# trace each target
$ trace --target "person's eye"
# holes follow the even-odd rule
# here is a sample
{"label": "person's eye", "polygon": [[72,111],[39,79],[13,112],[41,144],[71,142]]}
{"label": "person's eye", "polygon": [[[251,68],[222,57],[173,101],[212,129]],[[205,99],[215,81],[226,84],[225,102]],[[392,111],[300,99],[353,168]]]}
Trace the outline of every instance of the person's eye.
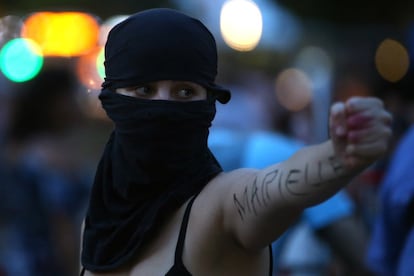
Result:
{"label": "person's eye", "polygon": [[176,93],[176,97],[180,99],[187,99],[192,97],[196,94],[195,93],[194,89],[190,88],[179,88]]}
{"label": "person's eye", "polygon": [[153,91],[150,86],[145,85],[143,86],[139,86],[134,88],[134,90],[133,90],[136,97],[147,98],[147,97],[151,97],[153,93]]}

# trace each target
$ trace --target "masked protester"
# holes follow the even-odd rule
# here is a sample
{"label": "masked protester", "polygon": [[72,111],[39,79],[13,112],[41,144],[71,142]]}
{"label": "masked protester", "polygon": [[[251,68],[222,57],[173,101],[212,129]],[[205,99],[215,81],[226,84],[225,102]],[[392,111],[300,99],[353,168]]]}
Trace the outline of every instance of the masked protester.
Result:
{"label": "masked protester", "polygon": [[323,143],[303,148],[287,160],[261,170],[241,169],[225,173],[207,146],[209,128],[216,112],[216,101],[225,104],[230,100],[230,91],[215,83],[217,72],[217,51],[214,37],[200,21],[175,10],[160,8],[136,13],[117,25],[110,31],[105,48],[105,63],[106,77],[99,97],[108,116],[115,125],[98,166],[84,225],[81,262],[83,275],[159,275],[270,275],[272,270],[271,244],[299,217],[304,208],[321,202],[334,194],[385,152],[390,134],[390,114],[384,110],[380,100],[373,98],[351,98],[346,102],[333,104],[330,119],[331,139]]}

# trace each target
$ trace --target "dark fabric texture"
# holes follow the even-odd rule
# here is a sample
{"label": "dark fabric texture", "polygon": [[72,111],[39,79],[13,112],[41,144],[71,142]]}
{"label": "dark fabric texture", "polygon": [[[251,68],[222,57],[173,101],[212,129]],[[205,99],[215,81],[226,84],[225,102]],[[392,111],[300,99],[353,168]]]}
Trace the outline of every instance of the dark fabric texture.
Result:
{"label": "dark fabric texture", "polygon": [[158,230],[165,217],[169,216],[193,195],[199,192],[209,180],[223,170],[207,147],[208,130],[215,115],[215,103],[213,99],[200,101],[184,102],[157,100],[144,100],[118,94],[108,89],[103,89],[99,97],[108,115],[115,123],[115,128],[107,144],[102,158],[98,166],[85,222],[82,256],[82,264],[88,270],[99,272],[114,270],[128,263],[133,257]]}
{"label": "dark fabric texture", "polygon": [[105,70],[106,77],[103,86],[114,88],[133,86],[148,82],[160,80],[172,80],[191,81],[211,90],[221,103],[227,103],[230,99],[230,91],[216,84],[215,79],[217,72],[217,49],[214,37],[206,27],[198,20],[171,9],[151,9],[133,15],[113,28],[108,35],[108,41],[105,46]]}

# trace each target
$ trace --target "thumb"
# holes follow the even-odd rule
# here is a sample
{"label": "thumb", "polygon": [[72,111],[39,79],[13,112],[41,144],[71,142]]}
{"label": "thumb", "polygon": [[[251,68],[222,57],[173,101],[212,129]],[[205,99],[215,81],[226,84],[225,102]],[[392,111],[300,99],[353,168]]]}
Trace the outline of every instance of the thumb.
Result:
{"label": "thumb", "polygon": [[348,163],[347,160],[348,158],[346,153],[347,141],[347,127],[346,108],[345,104],[341,102],[333,104],[330,110],[329,125],[329,130],[336,156],[341,159],[344,164]]}
{"label": "thumb", "polygon": [[329,130],[331,137],[334,141],[335,143],[338,142],[346,142],[347,126],[346,109],[345,104],[341,102],[338,102],[333,104],[330,111],[329,124]]}

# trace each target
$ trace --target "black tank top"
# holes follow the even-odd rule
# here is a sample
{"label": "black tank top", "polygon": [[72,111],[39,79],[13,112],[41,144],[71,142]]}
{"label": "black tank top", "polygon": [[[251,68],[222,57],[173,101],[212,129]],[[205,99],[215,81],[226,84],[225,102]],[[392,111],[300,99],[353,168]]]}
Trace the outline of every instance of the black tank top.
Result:
{"label": "black tank top", "polygon": [[[170,270],[164,276],[193,276],[186,268],[182,260],[182,256],[187,228],[191,208],[196,197],[195,195],[187,205],[183,218],[175,251],[174,263]],[[272,276],[273,264],[272,248],[269,244],[270,261],[270,265],[269,276]],[[84,275],[84,269],[82,269],[81,275]]]}

